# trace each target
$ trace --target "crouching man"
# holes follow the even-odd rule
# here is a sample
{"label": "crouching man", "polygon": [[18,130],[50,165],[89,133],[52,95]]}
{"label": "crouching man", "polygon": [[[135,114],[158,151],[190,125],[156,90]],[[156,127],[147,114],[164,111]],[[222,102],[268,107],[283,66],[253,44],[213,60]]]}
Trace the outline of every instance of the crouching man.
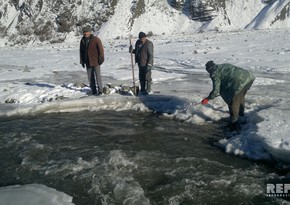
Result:
{"label": "crouching man", "polygon": [[216,64],[212,61],[206,62],[206,69],[209,74],[213,84],[213,88],[208,97],[207,97],[201,101],[201,104],[207,104],[209,100],[213,99],[220,95],[227,104],[229,109],[230,117],[230,122],[229,127],[231,131],[235,131],[240,129],[240,125],[238,123],[239,116],[244,116],[245,102],[245,96],[248,90],[249,90],[255,79],[253,75],[250,71],[243,69],[230,64]]}

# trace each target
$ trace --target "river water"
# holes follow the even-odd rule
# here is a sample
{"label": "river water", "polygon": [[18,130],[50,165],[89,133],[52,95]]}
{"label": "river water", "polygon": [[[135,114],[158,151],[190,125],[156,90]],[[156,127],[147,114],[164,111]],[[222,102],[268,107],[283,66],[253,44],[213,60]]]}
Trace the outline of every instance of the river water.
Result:
{"label": "river water", "polygon": [[0,186],[37,183],[46,185],[71,195],[75,204],[79,205],[112,204],[141,205],[146,204],[161,205],[224,204],[282,204],[281,199],[265,197],[267,180],[277,177],[276,170],[265,163],[255,162],[229,155],[213,144],[223,137],[222,129],[216,124],[202,126],[178,122],[162,118],[156,114],[127,111],[118,112],[114,111],[87,112],[45,114],[33,116],[0,118]]}

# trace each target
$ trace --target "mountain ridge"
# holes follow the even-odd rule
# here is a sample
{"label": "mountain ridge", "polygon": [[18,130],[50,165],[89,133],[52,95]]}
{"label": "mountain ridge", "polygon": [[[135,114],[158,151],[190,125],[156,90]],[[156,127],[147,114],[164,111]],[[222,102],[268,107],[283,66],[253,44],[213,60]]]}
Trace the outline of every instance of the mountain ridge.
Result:
{"label": "mountain ridge", "polygon": [[153,0],[102,0],[98,1],[92,0],[55,0],[51,1],[45,0],[2,0],[0,4],[0,27],[1,45],[30,44],[39,42],[54,43],[60,43],[81,37],[81,27],[84,25],[90,25],[95,33],[104,38],[110,39],[126,37],[132,33],[136,35],[141,30],[154,35],[171,35],[177,33],[188,33],[212,31],[229,31],[247,29],[290,28],[290,0],[242,0],[238,1],[232,0],[164,0],[157,1]]}

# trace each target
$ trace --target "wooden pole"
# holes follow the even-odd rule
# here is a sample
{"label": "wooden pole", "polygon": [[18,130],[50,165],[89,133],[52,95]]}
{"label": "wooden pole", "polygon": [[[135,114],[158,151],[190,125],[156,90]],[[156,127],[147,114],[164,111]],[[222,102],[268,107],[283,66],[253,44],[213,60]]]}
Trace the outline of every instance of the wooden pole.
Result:
{"label": "wooden pole", "polygon": [[[132,72],[133,84],[134,94],[137,95],[136,91],[135,80],[134,68],[133,55],[133,50],[129,53],[131,53],[131,60]],[[131,35],[129,37],[130,48],[132,45],[132,41],[130,40],[134,37]]]}

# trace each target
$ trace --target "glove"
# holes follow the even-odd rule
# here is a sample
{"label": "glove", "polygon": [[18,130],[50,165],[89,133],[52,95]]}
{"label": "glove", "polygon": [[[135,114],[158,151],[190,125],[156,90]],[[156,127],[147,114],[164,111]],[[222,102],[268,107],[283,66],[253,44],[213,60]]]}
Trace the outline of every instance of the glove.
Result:
{"label": "glove", "polygon": [[82,67],[85,68],[85,64],[83,63],[82,62]]}
{"label": "glove", "polygon": [[150,64],[147,65],[147,70],[151,70],[152,69],[152,65]]}
{"label": "glove", "polygon": [[133,46],[131,44],[129,47],[129,52],[132,53],[133,53]]}
{"label": "glove", "polygon": [[206,98],[204,98],[201,102],[201,104],[205,105],[208,104],[209,100]]}

